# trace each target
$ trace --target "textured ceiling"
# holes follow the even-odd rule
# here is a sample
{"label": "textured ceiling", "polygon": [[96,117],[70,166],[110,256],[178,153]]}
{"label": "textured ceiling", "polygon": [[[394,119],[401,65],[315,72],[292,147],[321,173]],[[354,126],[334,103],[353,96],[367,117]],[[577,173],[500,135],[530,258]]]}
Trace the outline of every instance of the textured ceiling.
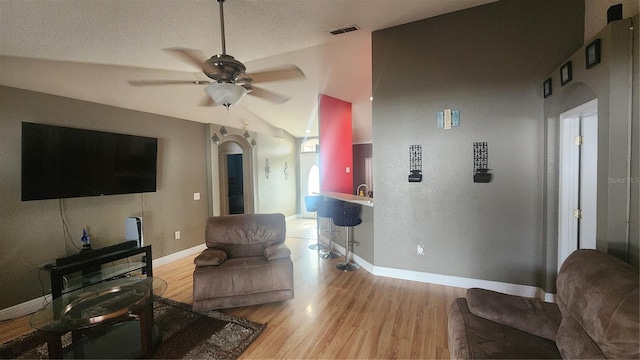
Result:
{"label": "textured ceiling", "polygon": [[[487,3],[493,0],[227,0],[224,5],[227,53],[246,64],[249,73],[294,64],[305,73],[307,79],[264,84],[260,86],[289,96],[293,99],[280,106],[258,98],[246,97],[228,112],[222,107],[198,107],[204,93],[201,86],[189,85],[137,88],[128,85],[127,80],[188,79],[206,79],[198,70],[161,49],[176,47],[200,49],[208,56],[221,53],[220,26],[218,3],[212,0],[0,0],[0,84],[195,121],[223,125],[266,133],[282,128],[297,137],[317,136],[317,97],[322,93],[353,103],[354,142],[371,142],[371,32],[377,30]],[[357,25],[362,30],[335,36],[327,31],[348,25]]]}

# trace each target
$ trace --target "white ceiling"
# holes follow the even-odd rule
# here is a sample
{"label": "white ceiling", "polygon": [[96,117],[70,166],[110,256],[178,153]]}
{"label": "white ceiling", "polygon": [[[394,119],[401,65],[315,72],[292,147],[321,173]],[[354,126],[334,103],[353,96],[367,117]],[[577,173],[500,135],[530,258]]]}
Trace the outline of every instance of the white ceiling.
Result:
{"label": "white ceiling", "polygon": [[[224,7],[227,53],[246,64],[248,73],[266,70],[289,64],[297,65],[306,75],[306,80],[267,83],[259,86],[293,97],[289,102],[279,105],[248,96],[228,112],[222,107],[200,107],[198,104],[205,95],[202,86],[188,85],[153,87],[131,87],[127,80],[206,79],[199,69],[186,64],[162,49],[177,47],[199,49],[209,56],[221,53],[220,26],[218,2],[209,0],[0,0],[0,84],[195,121],[248,129],[263,133],[277,133],[276,129],[283,129],[296,137],[317,136],[317,97],[321,93],[353,103],[353,136],[356,143],[371,142],[371,32],[377,30],[487,3],[495,0],[226,0]],[[335,36],[327,31],[355,24],[362,30]]]}

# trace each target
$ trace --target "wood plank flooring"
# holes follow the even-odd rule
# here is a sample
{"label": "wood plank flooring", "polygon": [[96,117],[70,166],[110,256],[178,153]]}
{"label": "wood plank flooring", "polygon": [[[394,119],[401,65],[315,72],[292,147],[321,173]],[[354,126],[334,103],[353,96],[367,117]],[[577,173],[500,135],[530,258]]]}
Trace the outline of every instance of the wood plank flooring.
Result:
{"label": "wood plank flooring", "polygon": [[[317,251],[308,249],[308,245],[315,243],[315,221],[296,219],[287,222],[287,245],[291,248],[295,274],[295,298],[284,302],[221,310],[226,313],[267,324],[266,329],[242,355],[243,359],[286,358],[324,358],[375,359],[407,358],[420,359],[449,358],[447,343],[447,316],[449,307],[454,298],[464,296],[464,289],[374,276],[363,269],[353,272],[343,272],[334,268],[334,264],[343,259],[328,260],[317,257]],[[194,255],[154,269],[154,275],[167,281],[168,287],[163,296],[186,303],[192,304],[192,276]],[[28,316],[0,325],[0,344],[29,331]]]}

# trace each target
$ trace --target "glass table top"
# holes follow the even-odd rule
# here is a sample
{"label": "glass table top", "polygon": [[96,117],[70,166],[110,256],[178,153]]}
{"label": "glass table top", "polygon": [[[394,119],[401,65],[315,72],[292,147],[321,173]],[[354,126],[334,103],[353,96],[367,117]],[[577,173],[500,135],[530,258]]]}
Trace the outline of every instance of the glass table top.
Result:
{"label": "glass table top", "polygon": [[64,294],[33,314],[30,319],[30,323],[33,328],[45,331],[65,332],[89,327],[132,312],[153,301],[152,295],[162,295],[167,288],[167,284],[163,279],[143,276],[121,278],[92,285]]}

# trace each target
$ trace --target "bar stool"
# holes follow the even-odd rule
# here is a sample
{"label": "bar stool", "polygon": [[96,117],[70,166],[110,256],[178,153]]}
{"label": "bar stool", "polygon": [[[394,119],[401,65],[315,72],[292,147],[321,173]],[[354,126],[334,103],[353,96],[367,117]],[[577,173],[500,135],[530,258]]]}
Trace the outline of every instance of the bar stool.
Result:
{"label": "bar stool", "polygon": [[334,229],[332,217],[332,212],[343,207],[343,201],[331,200],[320,201],[317,212],[317,217],[327,218],[329,222],[329,244],[328,251],[320,253],[319,257],[326,259],[334,259],[340,257],[340,254],[333,251],[333,243],[335,236],[341,232]]}
{"label": "bar stool", "polygon": [[[304,201],[305,199],[305,207],[308,212],[317,212],[319,203],[324,200],[322,196],[305,196]],[[316,244],[309,245],[308,248],[314,250],[327,249],[327,246],[320,242],[320,226],[319,219],[316,213],[316,234],[317,240]]]}
{"label": "bar stool", "polygon": [[361,208],[360,205],[347,204],[341,209],[335,209],[332,214],[333,223],[337,226],[347,227],[347,238],[345,242],[345,262],[336,264],[335,267],[340,270],[345,271],[353,271],[359,269],[359,265],[350,261],[350,248],[351,248],[360,244],[358,242],[353,240],[353,227],[354,227],[362,223],[362,219],[360,217],[360,212]]}

